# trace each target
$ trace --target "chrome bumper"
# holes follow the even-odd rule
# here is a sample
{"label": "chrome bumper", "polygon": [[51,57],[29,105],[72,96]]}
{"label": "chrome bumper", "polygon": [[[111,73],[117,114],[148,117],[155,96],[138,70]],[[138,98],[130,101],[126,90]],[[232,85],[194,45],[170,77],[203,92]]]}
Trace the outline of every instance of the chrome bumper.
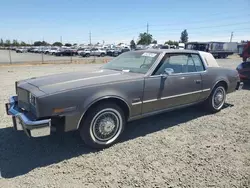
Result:
{"label": "chrome bumper", "polygon": [[12,116],[13,125],[14,129],[19,131],[22,130],[30,137],[38,137],[47,136],[51,134],[51,119],[39,120],[31,120],[27,115],[27,113],[22,110],[23,109],[18,108],[17,101],[17,96],[13,96],[11,97],[10,97],[9,101],[10,102],[5,104],[6,112],[7,114]]}

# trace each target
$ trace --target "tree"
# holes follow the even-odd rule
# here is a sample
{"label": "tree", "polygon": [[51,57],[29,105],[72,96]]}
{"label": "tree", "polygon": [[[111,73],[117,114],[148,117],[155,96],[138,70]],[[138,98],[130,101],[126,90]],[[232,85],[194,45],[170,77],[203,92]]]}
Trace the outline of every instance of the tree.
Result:
{"label": "tree", "polygon": [[179,43],[176,41],[168,40],[170,41],[166,41],[165,44],[178,46]]}
{"label": "tree", "polygon": [[65,46],[70,47],[73,45],[69,43],[66,43]]}
{"label": "tree", "polygon": [[60,42],[55,42],[51,45],[56,46],[60,46],[60,47],[64,45]]}
{"label": "tree", "polygon": [[134,41],[134,40],[131,40],[130,44],[130,48],[133,49],[137,48],[136,47],[136,45]]}
{"label": "tree", "polygon": [[36,46],[42,46],[42,42],[40,41],[35,41],[33,45]]}
{"label": "tree", "polygon": [[73,46],[77,46],[77,43],[74,43]]}
{"label": "tree", "polygon": [[153,39],[152,35],[145,32],[144,33],[140,33],[139,36],[139,38],[137,44],[140,45],[147,45],[151,44]]}
{"label": "tree", "polygon": [[180,42],[184,43],[188,42],[188,33],[186,29],[185,30],[181,32]]}
{"label": "tree", "polygon": [[152,44],[153,42],[153,44],[157,44],[157,40],[153,40]]}
{"label": "tree", "polygon": [[0,46],[4,46],[4,43],[2,37],[0,40]]}
{"label": "tree", "polygon": [[5,46],[9,47],[11,44],[10,40],[6,40],[5,42]]}
{"label": "tree", "polygon": [[23,41],[21,41],[20,45],[23,46],[27,46],[27,44]]}
{"label": "tree", "polygon": [[12,43],[13,46],[19,46],[20,45],[18,41],[17,40],[13,40]]}
{"label": "tree", "polygon": [[50,44],[44,41],[35,41],[33,45],[36,46],[46,46]]}

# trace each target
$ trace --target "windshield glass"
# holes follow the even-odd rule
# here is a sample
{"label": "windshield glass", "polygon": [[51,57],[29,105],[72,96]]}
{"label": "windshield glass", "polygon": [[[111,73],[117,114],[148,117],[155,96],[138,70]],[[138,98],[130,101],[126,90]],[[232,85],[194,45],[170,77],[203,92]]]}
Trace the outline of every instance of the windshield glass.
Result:
{"label": "windshield glass", "polygon": [[104,69],[109,69],[122,71],[122,70],[130,72],[140,73],[145,74],[153,64],[158,57],[160,53],[158,51],[157,53],[153,52],[154,53],[150,52],[132,51],[134,52],[127,52],[122,54],[103,66]]}

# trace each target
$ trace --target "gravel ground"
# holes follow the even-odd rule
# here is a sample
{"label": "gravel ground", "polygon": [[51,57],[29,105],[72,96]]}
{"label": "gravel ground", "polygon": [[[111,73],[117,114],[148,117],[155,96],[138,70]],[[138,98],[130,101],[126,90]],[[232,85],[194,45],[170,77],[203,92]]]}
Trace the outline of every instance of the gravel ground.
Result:
{"label": "gravel ground", "polygon": [[[190,108],[163,114],[130,123],[127,127],[121,142],[105,150],[99,151],[87,149],[81,141],[77,132],[56,135],[44,138],[32,139],[27,138],[22,132],[16,132],[12,129],[11,118],[5,114],[4,104],[9,96],[14,94],[14,81],[29,77],[62,72],[80,70],[78,69],[90,70],[101,65],[81,65],[54,65],[32,66],[0,67],[0,83],[2,90],[0,94],[0,167],[1,174],[0,187],[59,187],[63,188],[74,187],[154,187],[250,187],[250,86],[246,86],[243,90],[228,95],[227,104],[223,110],[216,114],[208,114],[197,108]],[[237,57],[218,61],[221,66],[235,68],[240,61]]]}

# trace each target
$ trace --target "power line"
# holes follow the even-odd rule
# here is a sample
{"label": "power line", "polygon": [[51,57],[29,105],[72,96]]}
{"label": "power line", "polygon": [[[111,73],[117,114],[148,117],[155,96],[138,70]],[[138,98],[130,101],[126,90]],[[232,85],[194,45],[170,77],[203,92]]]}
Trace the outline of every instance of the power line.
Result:
{"label": "power line", "polygon": [[[191,28],[193,27],[189,28],[191,27],[187,28],[189,27],[186,28],[187,30],[192,29],[196,29],[209,28],[213,28],[222,27],[236,25],[240,25],[248,23],[250,23],[250,21],[246,21],[248,22],[242,22],[230,24],[228,24],[220,25],[222,24],[218,25],[209,26],[201,27],[197,27]],[[176,30],[176,31],[181,29],[176,29],[178,28],[174,29],[158,29],[156,30],[152,29],[152,31],[172,31]]]}

